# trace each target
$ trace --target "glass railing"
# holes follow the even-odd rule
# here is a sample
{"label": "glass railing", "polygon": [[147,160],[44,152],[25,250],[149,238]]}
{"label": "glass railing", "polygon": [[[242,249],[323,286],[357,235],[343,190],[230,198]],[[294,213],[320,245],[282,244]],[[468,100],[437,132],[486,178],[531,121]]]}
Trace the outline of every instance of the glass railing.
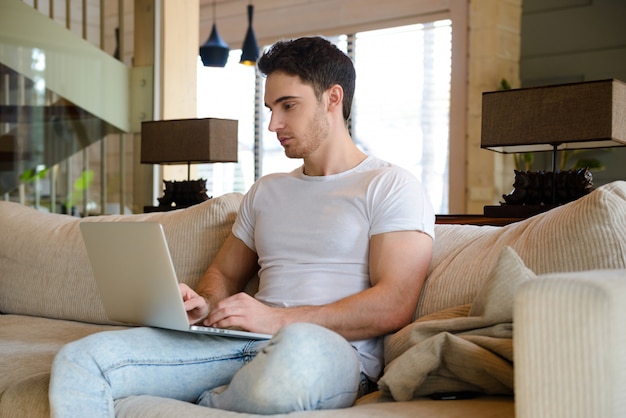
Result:
{"label": "glass railing", "polygon": [[133,184],[127,173],[132,173],[132,138],[130,122],[130,89],[131,69],[105,52],[70,31],[61,25],[19,0],[0,0],[0,118],[0,199],[15,201],[41,210],[85,216],[94,214],[126,212],[131,193],[125,192],[125,184]]}
{"label": "glass railing", "polygon": [[30,79],[0,64],[0,76],[3,82],[0,86],[0,97],[4,98],[0,107],[0,121],[2,128],[0,138],[0,193],[7,199],[61,213],[85,213],[85,195],[89,196],[86,204],[88,212],[103,209],[97,207],[99,189],[91,187],[100,183],[98,166],[102,160],[97,147],[90,147],[112,133],[120,133],[120,130],[80,107],[46,89],[44,79]]}

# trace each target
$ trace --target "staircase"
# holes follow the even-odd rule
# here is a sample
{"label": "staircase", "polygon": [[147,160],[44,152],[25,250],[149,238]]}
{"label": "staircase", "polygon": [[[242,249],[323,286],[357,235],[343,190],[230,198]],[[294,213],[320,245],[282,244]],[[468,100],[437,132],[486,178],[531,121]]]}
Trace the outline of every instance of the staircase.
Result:
{"label": "staircase", "polygon": [[[82,199],[82,214],[88,214],[87,205],[92,203],[88,193],[100,196],[98,213],[105,213],[106,196],[111,194],[106,182],[106,155],[113,153],[117,157],[118,175],[120,210],[123,210],[125,180],[124,155],[127,151],[124,139],[125,133],[138,132],[140,127],[139,118],[133,118],[133,114],[150,111],[145,109],[132,110],[131,102],[149,105],[150,100],[131,98],[137,90],[133,84],[138,72],[62,25],[52,16],[57,8],[49,11],[50,17],[36,9],[37,0],[30,4],[19,0],[0,0],[0,197],[39,207],[42,198],[47,200],[48,209],[55,212],[64,210],[56,201],[79,205]],[[87,25],[94,26],[94,17],[87,15],[98,5],[100,10],[100,26],[104,26],[103,7],[98,0],[83,0],[83,35],[87,33]],[[87,172],[93,172],[100,187],[99,192],[90,190],[91,185],[77,186],[77,181],[84,179]],[[67,27],[71,27],[71,1],[66,0]],[[107,147],[103,141],[112,135],[120,140]],[[54,2],[50,1],[48,7],[54,8]],[[104,38],[104,31],[100,30],[100,38]],[[145,69],[138,69],[141,74],[146,74]],[[82,195],[77,199],[76,188]],[[100,0],[109,4],[115,2]]]}

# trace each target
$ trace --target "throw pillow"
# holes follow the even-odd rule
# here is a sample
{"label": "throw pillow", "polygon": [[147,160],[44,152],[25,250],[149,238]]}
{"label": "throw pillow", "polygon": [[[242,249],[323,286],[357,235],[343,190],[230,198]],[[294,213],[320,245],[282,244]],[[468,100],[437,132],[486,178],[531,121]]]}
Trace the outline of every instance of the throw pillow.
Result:
{"label": "throw pillow", "polygon": [[511,246],[505,246],[502,250],[492,270],[472,304],[468,316],[473,317],[482,317],[487,318],[494,323],[513,323],[513,308],[515,295],[519,286],[529,280],[534,279],[538,276],[531,269],[527,268],[523,261]]}

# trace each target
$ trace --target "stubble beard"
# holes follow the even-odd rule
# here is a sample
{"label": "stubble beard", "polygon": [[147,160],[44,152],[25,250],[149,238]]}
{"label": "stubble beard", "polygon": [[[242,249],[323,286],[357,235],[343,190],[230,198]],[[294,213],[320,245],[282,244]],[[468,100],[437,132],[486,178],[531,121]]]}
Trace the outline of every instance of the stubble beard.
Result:
{"label": "stubble beard", "polygon": [[326,119],[324,110],[320,104],[317,109],[313,118],[309,124],[305,132],[295,144],[284,147],[285,155],[289,158],[295,159],[299,158],[304,159],[310,155],[319,148],[323,141],[328,137],[329,131],[329,124],[327,119]]}

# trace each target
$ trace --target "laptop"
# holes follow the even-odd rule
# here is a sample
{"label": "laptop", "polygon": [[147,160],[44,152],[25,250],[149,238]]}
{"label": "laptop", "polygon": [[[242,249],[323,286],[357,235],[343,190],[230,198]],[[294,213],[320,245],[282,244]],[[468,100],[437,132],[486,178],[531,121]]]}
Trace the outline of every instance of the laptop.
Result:
{"label": "laptop", "polygon": [[201,326],[189,324],[179,287],[178,282],[162,225],[155,222],[80,222],[80,229],[105,310],[108,317],[112,320],[133,325],[155,327],[173,330],[248,339],[261,340],[269,339],[272,335],[236,330]]}

